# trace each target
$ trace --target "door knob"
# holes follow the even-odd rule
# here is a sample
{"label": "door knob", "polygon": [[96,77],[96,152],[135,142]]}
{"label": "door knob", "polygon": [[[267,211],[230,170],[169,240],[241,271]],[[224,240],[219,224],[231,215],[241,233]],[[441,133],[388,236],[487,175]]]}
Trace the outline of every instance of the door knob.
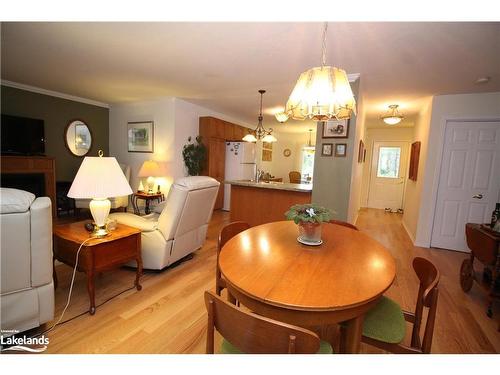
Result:
{"label": "door knob", "polygon": [[474,194],[472,198],[478,199],[482,199],[483,197],[483,195],[481,194]]}

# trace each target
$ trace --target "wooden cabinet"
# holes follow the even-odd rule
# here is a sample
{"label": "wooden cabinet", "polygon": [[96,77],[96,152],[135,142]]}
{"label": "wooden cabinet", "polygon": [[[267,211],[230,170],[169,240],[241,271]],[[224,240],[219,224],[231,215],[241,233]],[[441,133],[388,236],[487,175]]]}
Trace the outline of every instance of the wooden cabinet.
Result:
{"label": "wooden cabinet", "polygon": [[234,129],[238,126],[228,122],[224,122],[224,138],[226,141],[230,141],[235,140],[234,133]]}
{"label": "wooden cabinet", "polygon": [[223,188],[225,173],[225,145],[226,141],[224,139],[216,138],[210,138],[209,141],[208,152],[209,156],[208,165],[209,175],[219,181],[221,185],[219,189],[215,204],[214,209],[220,209],[223,207],[224,191],[224,186]]}
{"label": "wooden cabinet", "polygon": [[241,141],[243,137],[247,132],[246,128],[233,123],[212,117],[199,117],[199,134],[202,138],[202,141],[207,148],[207,161],[204,169],[202,173],[204,175],[210,176],[218,180],[221,184],[214,208],[215,209],[221,209],[223,205],[224,193],[223,183],[225,178],[225,147],[226,141]]}
{"label": "wooden cabinet", "polygon": [[234,139],[238,141],[242,140],[243,137],[248,133],[247,128],[240,126],[236,126],[234,130]]}

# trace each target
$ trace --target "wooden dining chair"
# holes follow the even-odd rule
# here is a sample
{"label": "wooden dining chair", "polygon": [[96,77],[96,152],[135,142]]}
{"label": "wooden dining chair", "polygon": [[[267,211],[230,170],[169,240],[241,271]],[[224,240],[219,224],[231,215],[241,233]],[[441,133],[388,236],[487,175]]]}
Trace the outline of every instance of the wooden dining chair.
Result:
{"label": "wooden dining chair", "polygon": [[215,329],[224,337],[221,347],[221,353],[226,354],[333,354],[332,346],[325,341],[321,341],[315,333],[300,327],[287,324],[248,312],[244,311],[225,301],[219,296],[209,291],[205,291],[205,302],[208,314],[206,354],[214,354],[214,341]]}
{"label": "wooden dining chair", "polygon": [[[412,261],[413,268],[420,282],[415,311],[414,313],[403,311],[396,302],[384,296],[376,306],[366,314],[363,327],[362,342],[393,353],[415,354],[430,353],[431,349],[438,298],[438,286],[440,274],[434,264],[423,258],[417,257]],[[406,331],[406,321],[413,324],[410,348],[402,344]],[[420,331],[424,308],[428,309],[427,317],[422,342],[420,338]]]}
{"label": "wooden dining chair", "polygon": [[[222,276],[219,265],[219,260],[220,252],[222,248],[228,240],[245,230],[250,228],[249,224],[245,222],[240,221],[236,221],[229,224],[223,227],[219,233],[217,251],[216,278],[216,294],[220,296],[223,289],[227,287],[226,282]],[[235,304],[237,300],[228,292],[228,300]]]}
{"label": "wooden dining chair", "polygon": [[328,222],[334,224],[335,224],[347,227],[356,230],[360,230],[354,225],[344,221],[336,220],[333,219]]}
{"label": "wooden dining chair", "polygon": [[301,173],[297,171],[292,171],[290,172],[289,173],[289,177],[290,183],[295,183],[300,184],[301,182]]}

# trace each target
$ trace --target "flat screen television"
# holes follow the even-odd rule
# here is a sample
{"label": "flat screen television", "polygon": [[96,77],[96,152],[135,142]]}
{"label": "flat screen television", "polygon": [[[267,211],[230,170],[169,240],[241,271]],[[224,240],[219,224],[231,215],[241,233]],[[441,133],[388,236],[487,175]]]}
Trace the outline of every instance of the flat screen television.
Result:
{"label": "flat screen television", "polygon": [[1,114],[1,155],[45,155],[44,120],[36,119]]}

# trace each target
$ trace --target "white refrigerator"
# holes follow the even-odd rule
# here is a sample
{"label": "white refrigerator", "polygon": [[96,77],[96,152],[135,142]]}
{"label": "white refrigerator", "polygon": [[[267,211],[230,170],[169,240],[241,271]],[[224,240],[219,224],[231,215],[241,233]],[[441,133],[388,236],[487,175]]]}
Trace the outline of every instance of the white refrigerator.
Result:
{"label": "white refrigerator", "polygon": [[[246,142],[226,142],[225,165],[225,181],[234,180],[251,180],[255,178],[256,164],[256,157],[255,144]],[[224,199],[223,210],[228,211],[230,210],[230,198],[231,188],[230,184],[224,184]]]}

